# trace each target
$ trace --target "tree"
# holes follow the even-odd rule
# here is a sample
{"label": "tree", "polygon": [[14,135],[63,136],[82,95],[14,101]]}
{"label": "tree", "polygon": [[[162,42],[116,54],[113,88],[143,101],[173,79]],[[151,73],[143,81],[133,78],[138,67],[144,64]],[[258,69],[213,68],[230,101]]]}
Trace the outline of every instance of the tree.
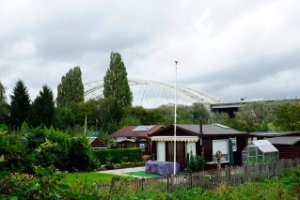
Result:
{"label": "tree", "polygon": [[123,108],[127,106],[130,106],[132,102],[132,95],[128,82],[126,69],[124,64],[119,53],[113,52],[112,51],[110,58],[110,64],[108,69],[104,78],[104,91],[103,89],[104,98],[110,98]]}
{"label": "tree", "polygon": [[31,109],[31,125],[34,126],[44,125],[48,127],[49,127],[53,124],[54,120],[55,112],[54,102],[52,90],[46,85],[44,85],[42,90],[36,98],[33,103]]}
{"label": "tree", "polygon": [[6,101],[5,90],[5,89],[1,82],[0,83],[0,124],[3,123],[5,123],[7,119],[8,115],[8,106]]}
{"label": "tree", "polygon": [[24,84],[21,80],[19,80],[13,90],[13,94],[9,97],[11,97],[10,116],[10,123],[11,127],[15,130],[18,130],[23,122],[26,121],[29,115],[30,107],[30,100],[29,95],[27,89]]}
{"label": "tree", "polygon": [[240,110],[236,113],[236,118],[240,120],[243,125],[243,131],[253,132],[254,131],[267,131],[269,130],[268,123],[272,122],[274,118],[274,105],[265,103],[261,103],[253,102],[255,103],[248,104],[238,109]]}
{"label": "tree", "polygon": [[71,105],[70,107],[75,117],[75,123],[80,125],[84,125],[85,121],[85,116],[87,116],[87,124],[89,127],[94,126],[96,125],[96,121],[98,121],[99,103],[100,102],[94,99],[91,99],[85,102],[80,102],[76,104]]}
{"label": "tree", "polygon": [[118,125],[120,129],[121,128],[125,126],[137,126],[142,125],[141,121],[136,117],[134,116],[127,116],[129,117],[122,118]]}
{"label": "tree", "polygon": [[154,112],[151,110],[146,109],[141,106],[134,106],[136,107],[131,106],[127,106],[124,110],[124,114],[123,118],[129,118],[133,117],[139,120],[141,124],[147,125],[152,124],[156,124],[156,121],[155,112]]}
{"label": "tree", "polygon": [[195,103],[192,105],[192,109],[191,111],[193,118],[193,122],[195,123],[199,123],[199,121],[202,123],[206,124],[208,121],[210,117],[209,113],[205,106],[201,103]]}
{"label": "tree", "polygon": [[99,116],[101,126],[101,130],[110,134],[111,133],[112,133],[118,129],[118,124],[122,118],[123,116],[123,110],[117,102],[112,99],[112,97],[110,97],[108,98],[100,99],[99,102],[99,107],[100,118]]}
{"label": "tree", "polygon": [[58,86],[57,89],[57,99],[56,99],[58,107],[62,107],[76,103],[84,101],[84,87],[82,81],[81,75],[82,75],[80,68],[80,67],[77,66],[72,69],[69,70],[66,75],[62,77],[61,82]]}
{"label": "tree", "polygon": [[274,124],[282,130],[285,131],[299,131],[300,129],[300,102],[287,102],[289,103],[285,103],[278,106],[276,110],[276,118]]}
{"label": "tree", "polygon": [[63,108],[58,107],[60,108],[56,108],[54,122],[54,126],[59,129],[61,130],[65,130],[69,128],[74,126],[75,122],[75,117],[71,109],[67,107],[61,107]]}

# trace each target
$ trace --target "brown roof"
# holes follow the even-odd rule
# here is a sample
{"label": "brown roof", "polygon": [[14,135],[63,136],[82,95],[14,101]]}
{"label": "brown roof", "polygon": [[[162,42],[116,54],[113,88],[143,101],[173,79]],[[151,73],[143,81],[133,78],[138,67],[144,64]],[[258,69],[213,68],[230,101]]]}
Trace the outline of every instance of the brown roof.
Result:
{"label": "brown roof", "polygon": [[88,141],[90,146],[93,147],[106,147],[104,143],[96,137],[88,137]]}
{"label": "brown roof", "polygon": [[[202,132],[200,135],[200,125],[198,124],[191,125],[189,124],[178,124],[176,125],[177,129],[177,135],[184,134],[185,134],[204,137],[227,136],[243,135],[246,136],[249,134],[245,132],[241,132],[236,130],[220,124],[216,124],[202,125]],[[170,130],[174,130],[174,124],[170,126],[165,128],[160,131],[152,135],[166,135],[170,134]]]}
{"label": "brown roof", "polygon": [[300,136],[291,136],[289,137],[278,137],[270,138],[266,139],[268,140],[274,145],[285,145],[292,146],[298,143],[300,143]]}
{"label": "brown roof", "polygon": [[[245,132],[241,132],[226,126],[219,124],[210,124],[208,125],[203,125],[202,128],[203,126],[202,130],[204,135],[232,135],[241,134],[245,134]],[[177,127],[187,130],[196,134],[199,134],[200,132],[200,125],[190,125],[178,124]]]}
{"label": "brown roof", "polygon": [[148,126],[125,126],[122,128],[118,130],[111,135],[114,137],[135,137],[146,138],[148,134],[149,135],[150,135],[165,127],[162,125],[150,125]]}
{"label": "brown roof", "polygon": [[261,137],[274,137],[289,136],[300,136],[300,132],[298,131],[291,131],[281,132],[277,132],[273,131],[275,132],[253,132],[249,133],[250,136]]}

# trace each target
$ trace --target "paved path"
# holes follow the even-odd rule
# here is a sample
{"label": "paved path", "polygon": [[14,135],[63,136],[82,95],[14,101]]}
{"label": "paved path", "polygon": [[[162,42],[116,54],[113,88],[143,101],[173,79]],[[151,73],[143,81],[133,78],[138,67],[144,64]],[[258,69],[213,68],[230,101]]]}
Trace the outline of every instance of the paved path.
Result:
{"label": "paved path", "polygon": [[127,168],[120,169],[108,170],[102,171],[98,171],[98,173],[112,174],[116,175],[129,176],[126,173],[130,172],[145,171],[145,166],[141,167]]}

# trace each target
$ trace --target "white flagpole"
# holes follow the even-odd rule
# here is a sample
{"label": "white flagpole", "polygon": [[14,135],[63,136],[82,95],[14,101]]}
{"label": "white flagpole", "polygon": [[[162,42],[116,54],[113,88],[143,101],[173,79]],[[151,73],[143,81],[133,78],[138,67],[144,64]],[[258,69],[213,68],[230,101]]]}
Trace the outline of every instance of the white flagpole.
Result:
{"label": "white flagpole", "polygon": [[176,137],[177,133],[176,132],[177,116],[177,65],[178,61],[175,61],[175,98],[174,115],[174,165],[173,169],[174,171],[174,175],[176,175],[176,148],[177,150],[176,145]]}

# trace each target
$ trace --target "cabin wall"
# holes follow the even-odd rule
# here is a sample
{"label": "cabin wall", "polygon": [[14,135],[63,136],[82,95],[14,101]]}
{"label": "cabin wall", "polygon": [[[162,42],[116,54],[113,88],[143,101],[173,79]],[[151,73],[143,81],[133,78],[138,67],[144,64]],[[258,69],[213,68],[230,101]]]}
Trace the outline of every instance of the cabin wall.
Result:
{"label": "cabin wall", "polygon": [[278,149],[279,153],[279,158],[282,159],[291,159],[300,158],[300,145],[287,146],[279,145],[273,145]]}

